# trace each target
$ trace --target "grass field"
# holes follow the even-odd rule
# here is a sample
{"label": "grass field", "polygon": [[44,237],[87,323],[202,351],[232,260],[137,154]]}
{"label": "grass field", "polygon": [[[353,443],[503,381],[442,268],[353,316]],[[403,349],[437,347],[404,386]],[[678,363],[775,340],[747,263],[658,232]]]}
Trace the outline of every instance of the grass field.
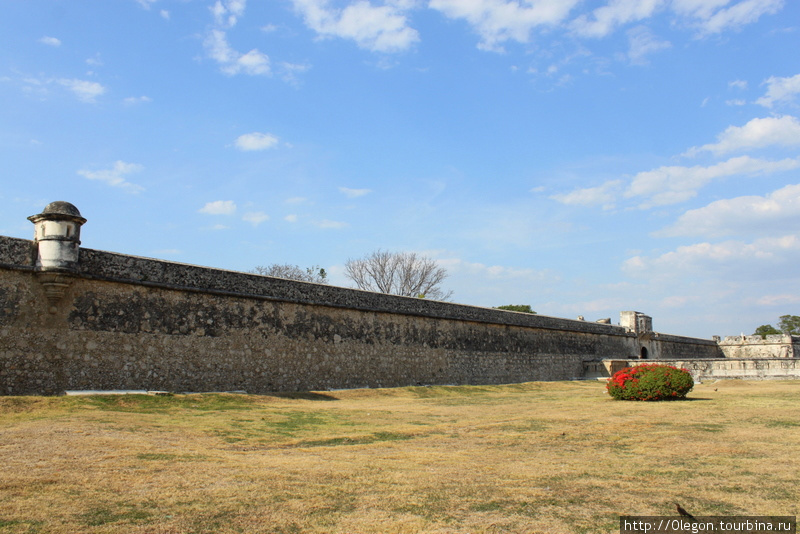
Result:
{"label": "grass field", "polygon": [[800,381],[723,381],[695,386],[687,401],[649,403],[612,401],[605,393],[603,382],[538,382],[503,386],[422,387],[259,396],[216,394],[162,396],[0,397],[0,534],[15,533],[437,533],[575,533],[618,532],[619,515],[674,515],[673,500],[697,515],[800,515]]}

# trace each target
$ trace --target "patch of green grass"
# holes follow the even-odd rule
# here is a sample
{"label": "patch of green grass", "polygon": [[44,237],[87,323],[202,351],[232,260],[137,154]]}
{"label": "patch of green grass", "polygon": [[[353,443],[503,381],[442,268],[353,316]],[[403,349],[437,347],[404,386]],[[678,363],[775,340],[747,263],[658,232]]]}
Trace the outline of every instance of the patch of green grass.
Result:
{"label": "patch of green grass", "polygon": [[711,432],[709,433],[723,432],[725,429],[725,425],[720,423],[696,423],[689,426],[693,430],[703,432]]}
{"label": "patch of green grass", "polygon": [[795,489],[784,484],[779,485],[773,485],[760,488],[757,491],[767,499],[772,500],[791,500],[798,501],[798,495]]}
{"label": "patch of green grass", "polygon": [[0,532],[11,532],[29,534],[39,534],[46,523],[42,521],[24,520],[6,520],[0,519]]}
{"label": "patch of green grass", "polygon": [[95,395],[83,397],[71,397],[71,403],[77,407],[88,407],[106,411],[138,413],[163,413],[178,410],[188,410],[204,412],[233,411],[253,410],[259,406],[259,397],[235,394],[207,394],[173,395],[166,396],[155,395],[129,394],[127,395]]}
{"label": "patch of green grass", "polygon": [[123,504],[115,507],[101,506],[91,508],[90,510],[79,515],[80,521],[87,526],[99,526],[108,524],[121,522],[130,523],[140,523],[147,522],[153,515],[150,511],[144,510],[135,505],[127,504]]}
{"label": "patch of green grass", "polygon": [[511,501],[505,501],[491,500],[485,502],[475,503],[470,506],[470,510],[477,512],[494,512],[504,510],[518,503]]}
{"label": "patch of green grass", "polygon": [[266,413],[258,419],[233,419],[229,418],[221,424],[216,424],[210,433],[219,437],[228,443],[237,443],[249,441],[256,441],[262,444],[272,443],[283,438],[300,438],[309,434],[330,433],[344,427],[355,426],[355,423],[331,413],[314,411],[293,410],[291,411],[273,411]]}
{"label": "patch of green grass", "polygon": [[393,509],[394,513],[416,515],[431,521],[446,520],[450,517],[446,512],[447,507],[443,506],[438,506],[429,502],[424,502],[420,503],[407,503]]}
{"label": "patch of green grass", "polygon": [[498,427],[498,430],[523,433],[544,431],[551,426],[552,422],[533,419],[525,421],[502,425]]}
{"label": "patch of green grass", "polygon": [[189,454],[156,453],[139,453],[135,457],[140,460],[153,461],[195,461],[207,459],[206,455]]}
{"label": "patch of green grass", "polygon": [[[192,517],[192,528],[188,531],[192,534],[210,534],[225,530],[230,531],[230,527],[235,527],[234,522],[242,510],[235,510],[224,507],[220,508],[218,507],[211,510],[197,514]],[[244,532],[243,530],[236,528],[237,532]]]}
{"label": "patch of green grass", "polygon": [[336,437],[317,440],[306,440],[298,442],[295,447],[324,447],[331,446],[352,445],[369,444],[379,442],[385,442],[400,441],[414,439],[418,435],[392,432],[378,432],[371,435],[348,437]]}
{"label": "patch of green grass", "polygon": [[789,428],[796,427],[800,426],[800,422],[796,421],[784,420],[772,420],[765,422],[765,426],[769,428]]}
{"label": "patch of green grass", "polygon": [[301,526],[297,525],[297,523],[293,523],[283,526],[275,526],[271,531],[270,529],[270,534],[302,534],[303,530]]}
{"label": "patch of green grass", "polygon": [[276,421],[270,420],[268,423],[268,430],[275,433],[286,436],[294,436],[302,432],[314,430],[318,428],[328,426],[332,424],[333,420],[332,416],[313,412],[303,411],[291,411],[278,414],[285,419]]}

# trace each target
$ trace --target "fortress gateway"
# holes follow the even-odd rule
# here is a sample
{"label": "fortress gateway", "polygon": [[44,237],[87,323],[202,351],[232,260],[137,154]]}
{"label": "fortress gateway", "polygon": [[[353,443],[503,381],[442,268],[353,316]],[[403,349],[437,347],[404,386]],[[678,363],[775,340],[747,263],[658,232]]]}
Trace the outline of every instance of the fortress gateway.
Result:
{"label": "fortress gateway", "polygon": [[579,321],[403,297],[208,268],[80,248],[81,226],[87,221],[73,204],[55,201],[29,219],[34,225],[34,241],[0,236],[0,395],[57,394],[72,390],[246,391],[252,393],[431,384],[489,384],[602,377],[633,360],[664,360],[691,369],[695,377],[792,378],[800,376],[800,338],[790,336],[746,337],[706,340],[654,333],[651,318],[638,312],[622,312],[619,325]]}

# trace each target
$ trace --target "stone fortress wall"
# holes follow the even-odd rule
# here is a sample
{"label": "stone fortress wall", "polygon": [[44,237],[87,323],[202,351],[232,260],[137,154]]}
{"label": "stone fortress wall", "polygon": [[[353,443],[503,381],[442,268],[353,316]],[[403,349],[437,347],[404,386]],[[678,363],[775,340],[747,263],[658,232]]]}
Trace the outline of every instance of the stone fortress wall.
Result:
{"label": "stone fortress wall", "polygon": [[78,389],[137,389],[179,391],[241,390],[257,392],[437,384],[484,384],[577,378],[582,375],[585,360],[640,356],[643,342],[652,354],[688,354],[715,357],[718,347],[711,341],[674,337],[644,339],[629,328],[388,295],[221,270],[80,248],[80,227],[86,219],[69,203],[54,203],[30,220],[35,223],[35,241],[0,237],[0,394],[58,393]]}
{"label": "stone fortress wall", "polygon": [[636,312],[622,312],[620,326],[403,297],[196,266],[80,248],[80,226],[86,221],[72,204],[57,201],[29,219],[36,225],[34,241],[0,236],[0,395],[57,394],[73,390],[245,391],[255,393],[442,384],[491,384],[579,378],[603,360],[654,359],[711,360],[725,357],[718,342],[653,333],[651,318]]}
{"label": "stone fortress wall", "polygon": [[728,358],[771,359],[780,358],[800,358],[800,337],[783,334],[777,335],[767,335],[764,339],[760,336],[730,336],[718,341],[722,353]]}

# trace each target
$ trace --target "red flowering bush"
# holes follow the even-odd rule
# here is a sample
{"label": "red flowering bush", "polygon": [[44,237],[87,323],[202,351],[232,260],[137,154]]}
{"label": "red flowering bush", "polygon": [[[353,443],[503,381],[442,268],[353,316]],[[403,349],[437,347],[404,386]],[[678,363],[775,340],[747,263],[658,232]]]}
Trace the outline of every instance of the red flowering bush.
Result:
{"label": "red flowering bush", "polygon": [[688,370],[661,364],[647,364],[625,368],[615,373],[609,380],[606,387],[608,392],[615,400],[643,400],[648,401],[684,399],[689,391],[693,388],[694,382]]}

